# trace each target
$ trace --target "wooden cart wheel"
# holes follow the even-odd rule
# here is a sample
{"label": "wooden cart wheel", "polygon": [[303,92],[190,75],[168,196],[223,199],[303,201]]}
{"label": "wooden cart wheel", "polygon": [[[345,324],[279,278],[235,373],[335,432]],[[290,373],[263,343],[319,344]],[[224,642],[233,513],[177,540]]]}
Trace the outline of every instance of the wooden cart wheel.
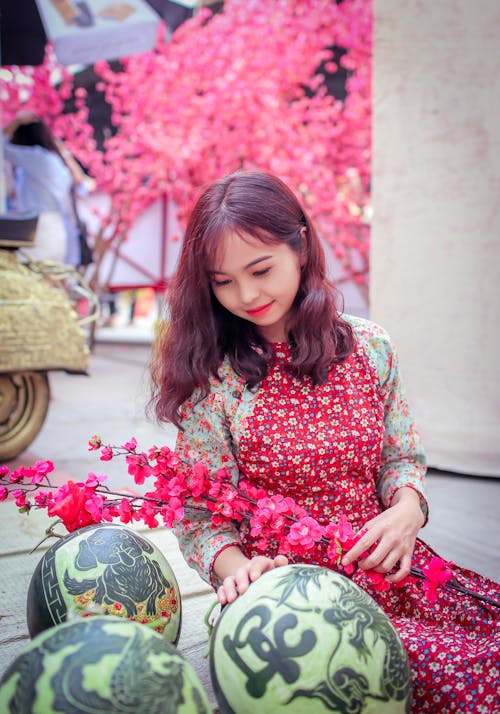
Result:
{"label": "wooden cart wheel", "polygon": [[43,424],[47,413],[49,401],[49,384],[46,372],[19,372],[17,373],[0,374],[0,463],[13,459],[29,446],[40,430]]}

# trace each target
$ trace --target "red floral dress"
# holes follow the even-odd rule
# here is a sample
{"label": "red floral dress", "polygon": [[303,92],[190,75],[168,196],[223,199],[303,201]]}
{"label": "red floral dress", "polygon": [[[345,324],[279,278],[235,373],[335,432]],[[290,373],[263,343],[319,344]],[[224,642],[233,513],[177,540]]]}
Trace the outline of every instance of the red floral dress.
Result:
{"label": "red floral dress", "polygon": [[[235,482],[241,477],[273,494],[280,493],[291,497],[323,525],[345,513],[356,530],[388,506],[395,490],[402,485],[413,487],[421,496],[422,509],[427,512],[424,490],[425,459],[402,387],[395,351],[386,333],[374,323],[351,317],[357,337],[357,349],[345,363],[332,369],[327,383],[314,387],[308,378],[295,378],[287,368],[290,356],[287,345],[275,345],[276,359],[267,376],[256,390],[248,390],[227,364],[223,366],[220,382],[214,380],[210,395],[200,403],[190,399],[185,408],[184,431],[179,435],[177,449],[184,459],[205,461],[214,470],[224,465]],[[352,578],[380,604],[398,630],[407,649],[414,674],[414,712],[500,712],[499,676],[500,662],[500,609],[447,589],[439,589],[436,602],[431,605],[425,600],[421,581],[379,593],[361,570]],[[214,528],[198,514],[177,533],[186,560],[216,586],[212,565],[219,552],[230,544],[239,544],[249,556],[259,553],[245,525]],[[470,571],[453,566],[455,578],[472,591],[500,600],[500,585]],[[415,548],[413,564],[424,567],[435,553],[419,539]],[[326,550],[319,546],[310,557],[301,557],[301,561],[327,566]]]}

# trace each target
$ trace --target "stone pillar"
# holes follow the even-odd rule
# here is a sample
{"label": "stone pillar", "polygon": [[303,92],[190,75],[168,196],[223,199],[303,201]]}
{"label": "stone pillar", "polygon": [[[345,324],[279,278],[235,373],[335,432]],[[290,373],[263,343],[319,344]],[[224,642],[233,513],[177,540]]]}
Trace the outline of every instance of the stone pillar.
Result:
{"label": "stone pillar", "polygon": [[404,377],[431,466],[458,472],[500,476],[500,3],[489,0],[424,0],[414,3],[397,0],[375,0],[373,210],[370,318],[387,328],[398,347]]}

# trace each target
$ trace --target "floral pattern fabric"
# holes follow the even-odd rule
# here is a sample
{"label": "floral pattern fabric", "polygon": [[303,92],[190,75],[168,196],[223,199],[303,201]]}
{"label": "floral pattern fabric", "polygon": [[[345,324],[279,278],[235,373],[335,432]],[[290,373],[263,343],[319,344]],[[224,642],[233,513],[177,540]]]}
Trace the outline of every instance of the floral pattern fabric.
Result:
{"label": "floral pattern fabric", "polygon": [[[185,405],[183,431],[179,433],[177,451],[187,462],[203,461],[212,472],[225,467],[235,485],[241,477],[272,494],[281,493],[291,497],[323,525],[345,513],[356,530],[390,504],[393,494],[400,486],[410,486],[419,493],[423,510],[427,514],[424,485],[425,457],[402,386],[396,353],[386,332],[374,323],[359,318],[347,317],[354,326],[358,347],[344,364],[333,366],[326,384],[314,386],[309,378],[295,377],[287,368],[290,356],[287,344],[275,344],[275,360],[262,384],[250,391],[226,362],[222,366],[219,380],[213,379],[208,397],[198,402],[196,393]],[[436,602],[432,606],[424,599],[421,581],[380,593],[361,570],[352,578],[378,602],[392,620],[407,647],[414,674],[414,712],[500,712],[500,700],[497,683],[500,654],[499,611],[470,597],[440,588]],[[246,523],[215,527],[198,512],[177,529],[180,546],[188,563],[215,587],[218,583],[212,567],[216,556],[228,545],[240,545],[248,556],[259,554]],[[500,599],[500,586],[474,573],[453,566],[455,579],[473,591]],[[413,563],[424,568],[435,553],[419,539],[415,549]],[[327,565],[326,550],[321,544],[301,561]]]}

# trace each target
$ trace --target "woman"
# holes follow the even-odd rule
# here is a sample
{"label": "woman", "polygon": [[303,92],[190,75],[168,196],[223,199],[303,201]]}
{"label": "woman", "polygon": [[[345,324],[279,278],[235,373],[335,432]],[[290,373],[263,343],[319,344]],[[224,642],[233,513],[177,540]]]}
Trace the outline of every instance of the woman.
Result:
{"label": "woman", "polygon": [[[176,451],[186,463],[204,462],[212,472],[224,467],[235,484],[242,478],[272,494],[288,494],[323,525],[344,513],[362,536],[344,558],[343,565],[359,564],[353,579],[381,605],[399,631],[406,646],[414,672],[415,712],[493,711],[500,706],[495,669],[499,661],[499,610],[441,588],[435,606],[424,600],[421,582],[412,582],[380,592],[366,573],[375,570],[396,586],[409,574],[411,564],[424,568],[435,553],[416,537],[428,517],[424,487],[425,457],[402,386],[396,353],[387,332],[372,322],[337,313],[335,292],[325,275],[325,257],[313,226],[291,191],[279,179],[261,172],[240,172],[217,181],[201,195],[191,214],[175,279],[169,296],[170,328],[160,337],[153,367],[154,403],[158,417],[180,426]],[[187,562],[217,589],[221,604],[230,603],[264,572],[289,561],[276,547],[263,557],[246,524],[214,527],[200,512],[178,528],[179,542]],[[454,567],[454,578],[478,594],[500,599],[500,586],[475,573]],[[322,544],[300,560],[330,566]]]}
{"label": "woman", "polygon": [[4,155],[15,171],[15,198],[14,207],[17,211],[38,214],[38,220],[34,247],[23,250],[36,260],[49,260],[76,266],[80,265],[80,247],[73,206],[72,192],[75,179],[63,156],[60,146],[47,125],[31,112],[21,112],[4,127]]}

